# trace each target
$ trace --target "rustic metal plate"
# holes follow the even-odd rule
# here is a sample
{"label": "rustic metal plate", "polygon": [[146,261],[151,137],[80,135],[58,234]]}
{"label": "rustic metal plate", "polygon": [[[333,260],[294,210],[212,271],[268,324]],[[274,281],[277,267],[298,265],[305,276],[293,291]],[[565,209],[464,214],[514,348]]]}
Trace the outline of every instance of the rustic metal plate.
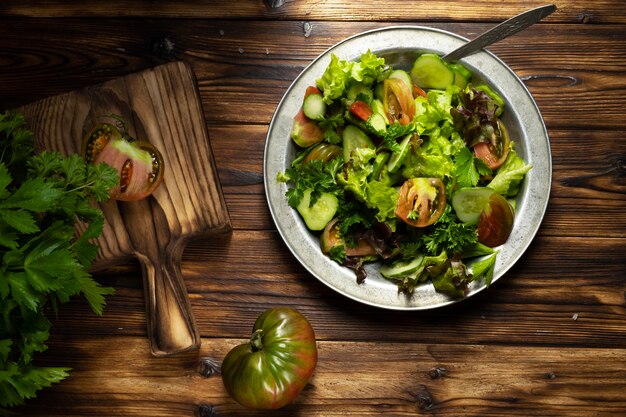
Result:
{"label": "rustic metal plate", "polygon": [[[418,26],[394,26],[358,34],[335,45],[315,59],[295,80],[288,89],[278,106],[269,127],[264,156],[264,180],[268,204],[278,230],[286,244],[301,264],[322,282],[343,295],[369,305],[398,310],[416,310],[436,308],[460,301],[437,292],[430,282],[418,287],[412,297],[399,293],[395,284],[383,278],[378,272],[378,263],[366,266],[368,276],[364,283],[358,285],[353,271],[339,265],[322,254],[317,234],[310,233],[296,211],[288,206],[285,194],[287,186],[276,181],[277,174],[288,168],[296,152],[296,147],[289,138],[294,117],[300,108],[305,89],[321,77],[333,54],[348,60],[356,60],[368,49],[383,57],[395,68],[410,69],[417,55],[424,52],[447,53],[464,44],[467,39],[446,31]],[[518,196],[514,228],[507,242],[499,248],[493,281],[497,281],[517,262],[531,243],[542,222],[549,198],[552,174],[550,145],[546,129],[538,107],[524,84],[508,66],[489,51],[482,51],[460,60],[474,73],[474,80],[484,80],[500,94],[507,104],[503,118],[520,156],[533,167],[526,177]],[[472,282],[465,299],[485,289],[483,282]]]}

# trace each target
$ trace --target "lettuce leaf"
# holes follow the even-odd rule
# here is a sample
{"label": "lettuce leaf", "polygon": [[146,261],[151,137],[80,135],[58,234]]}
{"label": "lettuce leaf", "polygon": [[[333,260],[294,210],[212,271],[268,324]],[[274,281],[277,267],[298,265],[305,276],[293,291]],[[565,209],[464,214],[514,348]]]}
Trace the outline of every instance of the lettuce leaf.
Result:
{"label": "lettuce leaf", "polygon": [[511,149],[503,165],[498,169],[497,173],[493,179],[487,186],[506,197],[515,197],[519,191],[519,188],[525,175],[532,167],[532,165],[528,164],[519,156],[515,150]]}
{"label": "lettuce leaf", "polygon": [[368,50],[367,52],[361,55],[359,62],[343,60],[338,57],[334,54],[331,54],[331,61],[325,71],[321,78],[316,81],[316,85],[323,93],[323,99],[328,105],[334,100],[343,96],[348,85],[353,81],[360,82],[369,87],[375,82],[382,80],[385,66],[385,60],[376,56]]}
{"label": "lettuce leaf", "polygon": [[350,78],[350,75],[354,62],[343,60],[334,54],[331,54],[331,61],[321,78],[316,81],[316,85],[323,93],[323,100],[328,104],[343,95]]}
{"label": "lettuce leaf", "polygon": [[378,57],[369,50],[367,52],[361,55],[359,63],[358,61],[352,66],[350,75],[353,80],[363,83],[365,86],[370,87],[375,82],[383,81],[383,72],[385,65],[385,59]]}

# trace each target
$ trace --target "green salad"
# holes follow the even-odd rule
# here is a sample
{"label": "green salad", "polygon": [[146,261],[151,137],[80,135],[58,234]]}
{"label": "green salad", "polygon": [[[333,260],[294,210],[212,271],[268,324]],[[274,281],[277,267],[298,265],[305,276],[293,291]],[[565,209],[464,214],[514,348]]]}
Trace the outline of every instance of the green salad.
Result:
{"label": "green salad", "polygon": [[435,54],[427,53],[419,55],[409,70],[391,68],[384,59],[368,51],[357,62],[344,60],[334,55],[322,76],[304,91],[302,107],[294,119],[291,138],[299,149],[289,168],[278,174],[278,181],[288,183],[286,195],[289,205],[296,209],[309,229],[319,235],[321,251],[338,263],[354,270],[358,284],[366,278],[364,263],[379,262],[381,275],[397,284],[399,291],[411,295],[416,287],[430,280],[438,292],[461,298],[472,280],[483,279],[487,286],[491,283],[498,247],[506,242],[513,228],[516,196],[525,175],[532,168],[517,153],[501,116],[506,111],[503,99],[487,84],[473,83],[471,71],[459,64],[448,64]]}

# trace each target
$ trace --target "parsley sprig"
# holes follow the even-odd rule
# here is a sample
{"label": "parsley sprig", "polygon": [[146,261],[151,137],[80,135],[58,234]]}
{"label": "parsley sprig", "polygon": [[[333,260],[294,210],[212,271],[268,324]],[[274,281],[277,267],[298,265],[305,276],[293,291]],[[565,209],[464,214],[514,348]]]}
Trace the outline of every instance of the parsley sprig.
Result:
{"label": "parsley sprig", "polygon": [[[26,126],[23,116],[17,113],[0,113],[0,306],[0,409],[22,404],[24,400],[36,396],[36,392],[67,377],[69,369],[62,367],[41,367],[34,364],[35,355],[45,350],[51,324],[43,310],[49,306],[56,312],[60,304],[69,301],[72,296],[83,294],[95,314],[102,314],[106,295],[113,294],[113,289],[100,286],[88,273],[88,268],[96,257],[98,249],[91,241],[102,233],[104,221],[101,211],[90,204],[92,200],[102,201],[108,198],[108,190],[118,182],[118,173],[106,164],[96,165],[87,164],[77,155],[63,157],[59,152],[43,152],[34,156],[33,136]],[[80,234],[75,227],[79,222],[84,226]]]}
{"label": "parsley sprig", "polygon": [[338,157],[325,164],[319,160],[315,160],[305,164],[301,162],[299,158],[296,159],[290,168],[279,174],[278,180],[284,182],[289,183],[293,185],[286,193],[289,205],[294,208],[298,205],[303,197],[304,193],[307,189],[312,189],[311,196],[311,206],[315,203],[323,191],[337,195],[341,190],[335,179],[336,174],[341,168],[343,164],[343,158]]}

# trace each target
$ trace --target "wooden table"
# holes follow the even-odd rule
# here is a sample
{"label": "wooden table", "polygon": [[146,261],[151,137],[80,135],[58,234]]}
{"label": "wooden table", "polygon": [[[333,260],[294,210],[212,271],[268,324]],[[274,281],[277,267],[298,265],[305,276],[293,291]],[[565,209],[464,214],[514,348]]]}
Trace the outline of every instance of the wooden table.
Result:
{"label": "wooden table", "polygon": [[[543,113],[551,141],[553,161],[552,195],[543,224],[532,245],[513,269],[487,291],[451,307],[421,312],[396,312],[369,307],[340,296],[306,272],[284,245],[270,217],[263,188],[262,163],[266,130],[276,106],[290,83],[313,58],[341,39],[366,30],[394,24],[421,24],[452,31],[471,38],[521,10],[545,4],[537,1],[338,1],[287,0],[282,7],[271,9],[261,1],[193,0],[146,2],[111,0],[104,2],[37,2],[5,0],[0,8],[0,109],[11,108],[174,60],[189,62],[197,77],[210,140],[234,231],[228,237],[199,239],[186,247],[181,266],[202,339],[201,350],[160,359],[150,356],[139,265],[130,263],[96,275],[102,284],[116,287],[102,317],[95,317],[79,298],[63,306],[54,321],[49,351],[40,357],[41,364],[73,367],[72,375],[15,411],[20,415],[62,416],[376,416],[380,415],[495,416],[626,416],[626,36],[626,3],[622,0],[558,0],[558,11],[541,23],[490,48],[525,81]],[[219,375],[201,376],[201,358],[211,358],[218,364],[232,347],[247,339],[257,314],[278,304],[295,307],[308,317],[318,334],[319,362],[314,377],[293,406],[272,413],[246,411],[227,396]]]}

